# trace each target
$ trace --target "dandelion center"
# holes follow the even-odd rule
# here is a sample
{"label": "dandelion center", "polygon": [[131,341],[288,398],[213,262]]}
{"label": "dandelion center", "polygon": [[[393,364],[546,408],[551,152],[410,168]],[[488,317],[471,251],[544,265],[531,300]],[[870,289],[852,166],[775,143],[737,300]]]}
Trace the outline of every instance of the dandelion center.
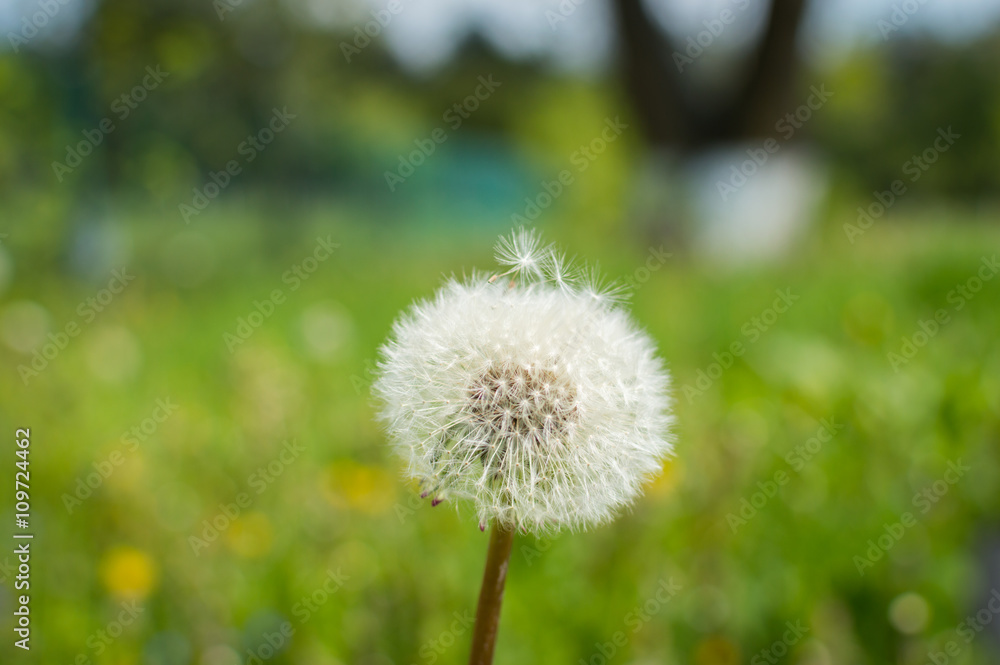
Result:
{"label": "dandelion center", "polygon": [[571,424],[577,416],[577,390],[565,374],[553,366],[537,365],[494,365],[482,373],[468,389],[468,409],[475,428],[486,435],[490,447],[482,453],[484,465],[500,470],[506,466],[511,453],[531,454],[535,452],[550,452],[564,439]]}

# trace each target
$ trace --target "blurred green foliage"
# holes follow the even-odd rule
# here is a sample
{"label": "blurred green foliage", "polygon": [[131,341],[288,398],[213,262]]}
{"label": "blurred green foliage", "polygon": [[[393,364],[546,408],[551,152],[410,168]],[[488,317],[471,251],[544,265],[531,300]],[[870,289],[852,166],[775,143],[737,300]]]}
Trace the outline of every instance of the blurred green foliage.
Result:
{"label": "blurred green foliage", "polygon": [[[517,201],[532,189],[520,179],[546,175],[544,157],[552,137],[570,133],[578,141],[583,121],[596,106],[637,126],[614,70],[574,76],[536,60],[511,61],[475,36],[442,68],[417,74],[399,64],[378,38],[348,60],[341,47],[355,38],[354,28],[371,18],[358,6],[345,2],[337,25],[321,25],[308,17],[307,3],[240,2],[220,20],[213,3],[101,0],[84,16],[81,29],[57,44],[38,36],[18,49],[0,51],[0,195],[6,200],[43,196],[55,186],[89,202],[108,189],[170,206],[234,157],[239,143],[265,125],[275,106],[300,114],[291,130],[241,176],[232,191],[260,189],[328,194],[374,202],[396,211],[443,197],[462,208],[461,192],[471,187],[480,198],[506,186],[505,201]],[[825,83],[834,93],[833,101],[796,138],[812,140],[829,157],[838,186],[863,193],[887,187],[907,159],[927,148],[938,127],[952,126],[965,137],[923,180],[917,198],[947,196],[981,200],[1000,191],[993,147],[1000,138],[1000,94],[994,66],[1000,45],[996,34],[952,45],[901,33],[882,43],[853,50],[845,60],[814,64],[801,75],[802,100],[810,84]],[[468,118],[463,130],[450,137],[449,148],[393,197],[385,190],[384,175],[419,137],[441,124],[441,114],[472,91],[477,76],[489,73],[504,83],[502,90]],[[116,124],[83,168],[57,180],[52,165],[106,117]],[[170,76],[124,119],[114,109],[115,101],[139,83],[147,66],[160,66]]]}
{"label": "blurred green foliage", "polygon": [[929,199],[945,196],[973,200],[994,197],[1000,188],[994,158],[988,146],[1000,143],[1000,88],[997,84],[995,63],[1000,55],[1000,39],[995,35],[972,43],[944,44],[922,37],[902,37],[886,46],[862,49],[824,80],[838,98],[830,106],[830,114],[818,113],[815,127],[809,128],[840,174],[840,179],[864,190],[885,189],[894,180],[902,177],[903,164],[932,146],[938,128],[951,128],[963,138],[920,177],[920,198]]}
{"label": "blurred green foliage", "polygon": [[[440,232],[358,225],[356,212],[333,205],[296,207],[282,228],[272,224],[266,207],[219,206],[186,231],[135,209],[102,233],[102,246],[126,248],[108,258],[108,269],[126,264],[137,277],[27,385],[12,377],[32,356],[12,349],[80,318],[77,307],[105,287],[110,273],[74,274],[64,258],[80,251],[81,237],[28,227],[14,228],[0,249],[18,277],[0,305],[0,360],[9,378],[0,385],[1,427],[32,427],[34,663],[233,664],[263,653],[287,620],[295,631],[268,663],[464,663],[470,630],[454,616],[473,611],[487,542],[470,510],[419,501],[374,423],[368,388],[377,348],[400,309],[437,288],[441,274],[490,265],[491,231]],[[764,268],[716,268],[676,255],[634,290],[635,315],[656,339],[676,378],[678,452],[633,509],[607,528],[540,541],[524,535],[515,544],[496,662],[587,662],[620,631],[628,638],[611,662],[741,664],[781,641],[788,621],[809,628],[780,662],[922,665],[950,639],[960,642],[964,664],[996,662],[987,633],[966,646],[955,628],[984,604],[989,590],[984,549],[1000,516],[1000,337],[1000,281],[989,282],[957,312],[948,293],[971,278],[1000,239],[996,229],[965,224],[960,233],[916,220],[906,226],[878,224],[853,246],[838,233],[818,237],[793,259]],[[613,277],[635,276],[649,249],[554,224],[549,237],[601,264]],[[950,320],[897,373],[887,358],[941,307],[951,310]],[[908,510],[918,521],[860,576],[856,559]],[[913,495],[941,479],[954,459],[972,467],[925,515],[914,506]],[[751,343],[740,330],[770,306],[780,288],[800,299]],[[296,288],[282,277],[328,236],[340,247]],[[277,288],[285,298],[231,354],[225,340]],[[785,456],[815,436],[824,418],[844,427],[797,471]],[[789,481],[734,533],[730,518],[780,471]],[[747,351],[696,397],[686,390],[737,339]],[[191,542],[244,491],[251,501],[218,537],[197,548]],[[130,451],[121,437],[151,417],[160,398],[179,407]],[[78,506],[65,499],[119,450],[113,470]],[[13,659],[9,627],[13,598],[9,580],[0,589],[3,662]],[[143,611],[108,644],[100,637],[133,599]],[[285,439],[303,445],[302,454],[276,467]],[[671,580],[681,588],[665,603],[655,599],[659,587]],[[343,587],[329,586],[329,572],[343,576]],[[4,516],[14,513],[5,491]],[[269,464],[272,478],[257,490]]]}
{"label": "blurred green foliage", "polygon": [[[994,586],[1000,516],[1000,281],[990,281],[958,310],[953,295],[1000,245],[989,203],[1000,185],[994,150],[1000,135],[996,37],[947,46],[901,35],[802,76],[803,85],[825,83],[836,94],[803,131],[833,167],[823,226],[807,230],[793,255],[769,265],[735,267],[703,262],[670,240],[672,258],[645,278],[638,272],[671,229],[655,228],[636,238],[635,198],[645,174],[641,136],[613,74],[570,75],[534,61],[510,62],[475,39],[439,71],[417,75],[398,65],[377,39],[349,64],[339,47],[354,31],[318,27],[292,10],[303,3],[246,2],[220,22],[210,2],[96,2],[75,39],[0,52],[0,368],[0,428],[31,427],[34,649],[27,662],[11,647],[12,553],[0,553],[0,662],[88,665],[235,665],[276,650],[269,663],[426,665],[464,662],[486,543],[469,509],[431,508],[407,486],[375,423],[368,390],[378,347],[401,308],[432,293],[444,274],[489,266],[492,241],[610,116],[635,126],[589,166],[538,223],[549,238],[635,284],[634,314],[656,339],[676,378],[678,452],[632,510],[602,530],[516,542],[496,662],[599,663],[606,643],[615,645],[614,662],[726,665],[751,661],[781,640],[788,621],[809,627],[780,662],[922,665],[955,640],[967,665],[996,663],[996,632],[983,631],[967,645],[958,627],[985,605]],[[948,125],[964,136],[891,213],[848,243],[842,228]],[[383,177],[488,72],[503,84],[417,173],[391,195]],[[188,226],[178,212],[271,116],[277,106],[299,117]],[[116,123],[82,166],[59,180],[51,165],[108,116]],[[918,520],[861,576],[857,560],[907,511]],[[170,75],[124,118],[113,105],[158,64]],[[913,498],[942,479],[955,460],[973,467],[924,514]],[[800,300],[751,341],[743,331],[789,288]],[[34,376],[20,370],[71,321],[81,328]],[[123,265],[136,278],[91,320],[83,313]],[[889,359],[944,309],[949,320],[898,368]],[[843,427],[799,468],[790,456],[831,420]],[[340,246],[306,278],[294,273],[327,237]],[[214,539],[204,523],[222,520],[243,493],[250,500]],[[132,602],[142,611],[110,643],[103,638]],[[154,419],[159,399],[178,405],[161,423]],[[0,492],[3,520],[14,518],[9,491]],[[681,588],[665,603],[655,594],[672,581]],[[289,439],[305,448],[292,459],[280,457]],[[735,341],[747,346],[738,359],[723,358]]]}

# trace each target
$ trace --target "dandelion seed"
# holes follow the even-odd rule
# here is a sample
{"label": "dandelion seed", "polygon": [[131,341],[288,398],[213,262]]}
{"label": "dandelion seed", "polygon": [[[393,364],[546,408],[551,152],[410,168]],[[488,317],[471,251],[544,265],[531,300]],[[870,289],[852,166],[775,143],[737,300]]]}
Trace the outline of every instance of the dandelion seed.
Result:
{"label": "dandelion seed", "polygon": [[510,268],[510,272],[532,277],[540,277],[543,273],[542,268],[545,257],[552,250],[542,246],[539,236],[534,232],[522,229],[515,232],[509,237],[502,237],[497,245],[495,254],[497,262]]}

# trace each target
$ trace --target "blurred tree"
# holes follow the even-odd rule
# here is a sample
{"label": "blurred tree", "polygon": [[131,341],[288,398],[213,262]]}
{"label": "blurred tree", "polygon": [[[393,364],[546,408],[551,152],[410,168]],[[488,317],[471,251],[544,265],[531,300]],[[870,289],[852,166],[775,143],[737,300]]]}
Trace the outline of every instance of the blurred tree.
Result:
{"label": "blurred tree", "polygon": [[[772,135],[774,119],[780,117],[794,82],[799,62],[796,46],[796,38],[807,0],[771,0],[764,33],[746,59],[742,75],[731,88],[719,95],[694,94],[683,78],[684,65],[691,59],[682,46],[674,44],[654,22],[642,0],[614,0],[621,46],[620,65],[627,90],[650,145],[657,147],[674,147],[686,152],[695,152],[713,145]],[[720,28],[729,21],[718,19]]]}

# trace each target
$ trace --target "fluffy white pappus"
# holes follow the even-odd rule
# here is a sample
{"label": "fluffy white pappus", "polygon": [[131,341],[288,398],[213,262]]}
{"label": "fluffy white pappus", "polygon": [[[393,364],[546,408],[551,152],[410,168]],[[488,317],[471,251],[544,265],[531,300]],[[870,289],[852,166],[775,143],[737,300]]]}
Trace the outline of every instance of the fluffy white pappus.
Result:
{"label": "fluffy white pappus", "polygon": [[392,338],[384,345],[374,392],[381,401],[380,416],[396,449],[407,463],[407,471],[436,502],[454,497],[473,500],[482,526],[493,521],[535,533],[582,528],[606,522],[637,497],[644,482],[661,468],[662,458],[671,453],[669,377],[650,339],[608,292],[595,289],[593,279],[581,279],[551,247],[543,247],[534,234],[521,231],[497,245],[498,260],[511,269],[501,275],[476,274],[462,282],[451,278],[432,300],[416,302],[394,325]]}

